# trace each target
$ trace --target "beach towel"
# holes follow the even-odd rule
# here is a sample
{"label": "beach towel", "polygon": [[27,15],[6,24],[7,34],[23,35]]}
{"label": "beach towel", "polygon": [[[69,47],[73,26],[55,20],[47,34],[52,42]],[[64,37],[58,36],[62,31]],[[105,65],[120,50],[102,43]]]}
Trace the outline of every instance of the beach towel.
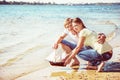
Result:
{"label": "beach towel", "polygon": [[120,72],[120,62],[107,62],[104,67],[103,70],[105,72]]}

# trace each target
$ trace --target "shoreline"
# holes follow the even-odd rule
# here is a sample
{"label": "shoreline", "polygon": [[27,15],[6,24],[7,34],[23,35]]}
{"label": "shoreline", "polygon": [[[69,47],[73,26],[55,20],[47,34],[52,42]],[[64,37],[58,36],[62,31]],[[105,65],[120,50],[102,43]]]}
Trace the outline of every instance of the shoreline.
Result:
{"label": "shoreline", "polygon": [[52,66],[48,67],[44,69],[36,71],[31,74],[29,74],[25,76],[20,77],[16,79],[13,80],[34,80],[32,79],[36,80],[40,79],[38,80],[97,80],[95,79],[100,80],[118,80],[120,79],[120,75],[119,77],[120,73],[118,72],[102,72],[96,73],[96,70],[80,70],[82,69],[76,70],[78,71],[72,69],[68,67],[67,68],[65,67],[56,67]]}
{"label": "shoreline", "polygon": [[[94,79],[103,80],[109,79],[112,80],[119,80],[120,78],[119,76],[120,74],[119,72],[109,72],[111,71],[105,72],[97,72],[96,74],[96,70],[88,70],[84,69],[85,65],[85,61],[81,60],[80,59],[81,63],[80,68],[77,70],[72,69],[69,67],[62,67],[50,66],[50,64],[47,64],[49,63],[45,61],[41,64],[37,66],[32,67],[28,66],[29,67],[28,69],[26,65],[16,64],[15,63],[14,67],[11,67],[7,66],[2,68],[4,69],[0,68],[0,80],[39,80],[37,79],[42,80],[57,80],[55,79],[62,80],[85,80],[83,79],[92,80],[96,80]],[[116,47],[118,48],[114,48],[114,53],[117,53],[113,55],[113,57],[108,61],[111,62],[119,62],[120,64],[120,47]],[[89,75],[93,74],[92,77]],[[19,66],[18,68],[17,70],[17,66]],[[16,69],[15,67],[16,65]]]}
{"label": "shoreline", "polygon": [[[39,54],[40,52],[39,48],[35,49],[29,51],[29,55],[24,56],[24,59],[22,58],[16,62],[13,62],[12,65],[8,65],[3,67],[0,67],[0,80],[57,80],[55,79],[62,80],[85,80],[83,79],[92,80],[96,80],[94,79],[103,80],[109,79],[112,80],[119,80],[120,78],[119,76],[120,74],[119,72],[110,72],[112,71],[104,72],[100,72],[96,73],[96,70],[88,70],[84,69],[85,65],[86,62],[84,60],[80,60],[81,64],[79,69],[77,71],[72,69],[69,67],[60,67],[50,66],[50,65],[43,57],[42,64],[41,61],[40,57],[41,55]],[[120,63],[120,46],[117,45],[119,44],[113,45],[114,46],[113,51],[114,52],[113,57],[107,62],[116,62]],[[49,53],[48,51],[42,52],[44,53]],[[45,54],[47,55],[44,55],[44,57],[48,55],[49,54]],[[92,74],[93,74],[91,78],[90,75]],[[113,44],[114,40],[112,43]],[[43,49],[45,48],[40,48]],[[114,69],[114,66],[113,67]],[[80,78],[81,77],[83,78]]]}
{"label": "shoreline", "polygon": [[[120,74],[119,70],[118,72],[109,71],[105,72],[96,72],[96,70],[88,70],[84,69],[85,65],[84,66],[85,62],[86,61],[81,60],[82,64],[81,64],[79,69],[78,70],[72,69],[69,67],[64,67],[50,66],[50,65],[45,68],[41,69],[39,69],[29,74],[19,77],[13,80],[34,80],[32,79],[36,80],[40,79],[41,80],[86,80],[84,79],[91,80],[96,80],[94,79],[101,80],[114,80],[112,79],[116,80],[119,80],[120,78]],[[120,55],[120,51],[120,47],[118,47],[114,49],[114,53],[119,53],[117,54],[116,54],[107,62],[119,62],[120,65],[120,56],[119,57],[118,55]],[[116,55],[117,57],[116,59]]]}
{"label": "shoreline", "polygon": [[[119,80],[120,78],[119,76],[120,74],[119,72],[110,72],[112,71],[104,72],[100,72],[96,73],[96,70],[86,70],[84,69],[86,61],[85,63],[85,61],[80,59],[80,63],[81,63],[80,67],[77,72],[69,67],[60,67],[50,66],[50,65],[45,59],[45,57],[49,54],[44,54],[44,55],[42,58],[40,53],[41,51],[42,50],[43,50],[42,53],[48,53],[50,52],[46,51],[46,48],[39,46],[40,47],[36,47],[27,51],[28,52],[25,52],[23,56],[19,56],[15,59],[19,59],[17,60],[13,61],[11,65],[7,65],[2,67],[1,65],[0,70],[0,80],[39,80],[37,79],[44,80],[57,80],[55,79],[62,80],[66,80],[70,78],[70,80],[75,80],[73,79],[79,80],[80,76],[84,74],[84,75],[81,80],[87,79],[92,78],[89,80],[95,80],[96,77],[100,77],[97,79],[101,80],[105,80],[109,77],[113,78],[113,77],[117,79],[115,80]],[[113,53],[114,53],[112,58],[108,61],[111,62],[119,62],[120,64],[120,46],[117,42],[119,39],[119,29],[118,31],[111,41],[113,41],[109,43],[114,44],[111,46],[115,46],[113,48]],[[91,74],[93,74],[93,77],[90,77]],[[28,53],[29,53],[29,55],[25,55]],[[100,79],[102,78],[104,77],[104,79]],[[114,65],[113,68],[115,68]],[[114,41],[116,42],[115,44]],[[72,74],[72,79],[71,77]],[[115,38],[116,37],[118,38]],[[112,75],[113,74],[115,75]],[[87,78],[86,77],[87,75]]]}

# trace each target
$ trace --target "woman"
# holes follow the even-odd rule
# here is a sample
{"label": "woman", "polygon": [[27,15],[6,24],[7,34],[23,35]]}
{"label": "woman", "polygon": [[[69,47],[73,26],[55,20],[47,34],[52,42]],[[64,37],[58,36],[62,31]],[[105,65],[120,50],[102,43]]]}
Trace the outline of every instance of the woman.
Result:
{"label": "woman", "polygon": [[[71,51],[75,48],[76,45],[73,44],[73,43],[76,43],[76,37],[75,37],[76,32],[73,30],[73,28],[72,28],[72,19],[71,18],[68,18],[65,20],[64,27],[65,29],[62,35],[61,34],[57,41],[55,42],[53,47],[54,49],[57,49],[59,44],[62,46],[63,49],[66,52],[67,55],[69,55]],[[71,64],[71,66],[76,66],[76,65],[79,65],[79,62],[78,59],[76,57],[73,58],[74,61],[73,61],[73,63]],[[69,36],[72,41],[72,42],[68,42],[67,40],[65,40],[66,37]],[[73,45],[70,45],[70,44],[73,44]],[[64,59],[63,62],[64,62]],[[72,43],[72,42],[74,42]],[[66,57],[67,58],[67,57]],[[58,64],[59,65],[59,64]]]}
{"label": "woman", "polygon": [[[72,58],[74,58],[77,54],[78,56],[79,57],[89,62],[88,68],[90,67],[95,69],[96,68],[99,73],[100,70],[101,72],[103,65],[104,67],[105,61],[109,60],[112,56],[112,47],[106,42],[105,42],[102,44],[99,43],[99,41],[97,41],[97,33],[95,33],[95,32],[88,29],[87,29],[80,18],[77,18],[73,19],[72,23],[73,29],[76,33],[77,38],[78,36],[78,41],[77,46],[73,49],[71,54],[65,61],[65,65],[69,64],[70,63]],[[102,38],[102,36],[101,36],[102,34],[99,34],[99,37]],[[87,47],[83,49],[82,49],[84,45],[85,46]]]}

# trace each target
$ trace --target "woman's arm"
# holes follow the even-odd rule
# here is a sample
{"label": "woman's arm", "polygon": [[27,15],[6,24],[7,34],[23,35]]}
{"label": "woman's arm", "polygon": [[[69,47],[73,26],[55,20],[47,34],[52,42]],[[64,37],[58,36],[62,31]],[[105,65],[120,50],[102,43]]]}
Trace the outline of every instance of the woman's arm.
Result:
{"label": "woman's arm", "polygon": [[83,47],[85,39],[85,37],[80,37],[77,45],[75,49],[73,50],[71,54],[66,60],[64,64],[65,65],[69,64],[71,61],[81,49]]}
{"label": "woman's arm", "polygon": [[54,44],[53,48],[56,49],[58,48],[58,44],[68,35],[64,33],[65,34],[62,34]]}

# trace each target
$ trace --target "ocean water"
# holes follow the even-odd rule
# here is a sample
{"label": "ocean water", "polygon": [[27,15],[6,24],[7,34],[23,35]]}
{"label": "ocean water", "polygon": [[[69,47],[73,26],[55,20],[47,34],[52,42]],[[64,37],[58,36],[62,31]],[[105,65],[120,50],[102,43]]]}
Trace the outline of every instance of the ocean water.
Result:
{"label": "ocean water", "polygon": [[[22,41],[26,41],[34,37],[40,36],[44,35],[45,37],[46,35],[45,40],[48,39],[48,44],[49,42],[49,37],[51,40],[51,38],[53,39],[55,35],[59,33],[63,30],[63,26],[64,20],[68,17],[74,18],[76,17],[80,17],[88,28],[90,28],[98,32],[103,32],[107,34],[111,31],[117,26],[118,28],[120,25],[119,21],[120,19],[120,5],[79,5],[75,6],[61,5],[0,5],[0,49],[13,45]],[[43,40],[41,39],[40,39],[41,41]]]}
{"label": "ocean water", "polygon": [[[57,38],[62,32],[64,29],[63,25],[66,18],[71,17],[71,18],[80,17],[83,21],[86,26],[90,29],[94,30],[97,32],[102,32],[108,35],[112,32],[117,28],[120,28],[120,5],[75,5],[77,6],[69,5],[0,5],[0,66],[9,66],[11,65],[20,63],[23,64],[29,63],[30,60],[32,62],[31,58],[32,59],[38,61],[40,58],[41,60],[42,61],[29,64],[32,65],[38,65],[38,63],[42,63],[46,55],[47,56],[52,50],[52,46]],[[22,60],[26,60],[24,61],[22,63]]]}

